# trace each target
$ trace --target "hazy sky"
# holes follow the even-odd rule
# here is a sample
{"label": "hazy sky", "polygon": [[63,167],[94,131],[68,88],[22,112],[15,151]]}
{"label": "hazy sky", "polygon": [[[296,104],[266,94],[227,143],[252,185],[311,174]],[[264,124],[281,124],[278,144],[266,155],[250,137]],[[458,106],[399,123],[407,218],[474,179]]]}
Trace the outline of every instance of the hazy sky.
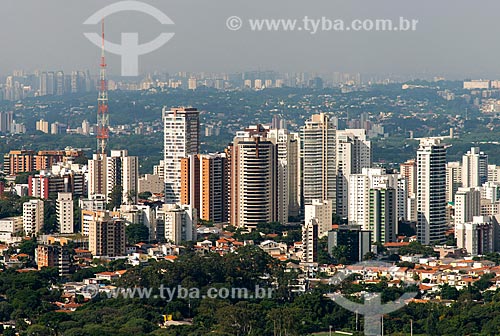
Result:
{"label": "hazy sky", "polygon": [[[382,74],[440,74],[451,77],[500,77],[500,27],[499,23],[500,0],[469,1],[459,0],[301,0],[251,0],[247,1],[227,0],[144,0],[169,16],[176,25],[163,26],[155,19],[142,13],[124,12],[113,14],[107,18],[108,40],[119,43],[122,32],[139,32],[141,43],[148,42],[163,32],[172,32],[176,35],[162,48],[140,58],[140,72],[153,70],[182,71],[233,72],[248,70],[306,71],[324,73],[337,71]],[[119,1],[99,0],[0,0],[0,74],[10,73],[13,69],[42,69],[55,70],[90,69],[93,74],[97,71],[99,50],[83,36],[83,32],[99,32],[99,26],[86,26],[81,23],[102,7]],[[247,19],[286,18],[301,20],[305,16],[319,20],[323,16],[332,19],[392,19],[399,20],[399,16],[419,20],[416,32],[318,32],[313,35],[305,31],[287,32],[256,32],[249,29]],[[244,25],[240,31],[231,31],[226,28],[226,19],[233,15],[241,17]],[[112,73],[118,74],[120,70],[120,57],[108,54],[108,64]]]}

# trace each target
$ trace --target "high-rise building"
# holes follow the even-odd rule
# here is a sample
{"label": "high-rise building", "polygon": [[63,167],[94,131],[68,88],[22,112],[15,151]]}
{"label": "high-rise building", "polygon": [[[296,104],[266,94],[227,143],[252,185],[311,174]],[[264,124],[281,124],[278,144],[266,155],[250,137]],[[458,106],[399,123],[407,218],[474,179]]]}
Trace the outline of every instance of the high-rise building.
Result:
{"label": "high-rise building", "polygon": [[337,181],[336,172],[336,125],[326,114],[322,113],[313,116],[307,121],[301,132],[301,140],[302,178],[304,204],[311,204],[313,199],[331,200],[333,204],[334,209],[336,209],[336,185]]}
{"label": "high-rise building", "polygon": [[419,147],[417,151],[417,174],[418,178],[417,191],[417,240],[423,244],[440,244],[445,242],[446,220],[446,146],[438,139],[429,138],[425,139],[421,139]]}
{"label": "high-rise building", "polygon": [[107,211],[105,199],[98,197],[100,198],[94,199],[86,199],[80,200],[80,204],[82,209],[81,214],[81,233],[85,236],[89,236],[90,228],[91,224],[99,218],[99,217],[110,216],[114,218],[120,218],[121,215],[119,211]]}
{"label": "high-rise building", "polygon": [[23,206],[23,227],[24,233],[28,236],[35,235],[39,233],[42,229],[44,225],[44,201],[35,199],[24,203]]}
{"label": "high-rise building", "polygon": [[417,187],[417,167],[416,160],[409,160],[400,165],[400,175],[405,178],[406,178],[408,185],[408,196],[411,197],[416,195]]}
{"label": "high-rise building", "polygon": [[196,229],[198,217],[197,216],[196,209],[189,205],[178,205],[166,204],[156,212],[156,239],[163,241],[168,241],[175,244],[179,244],[184,241],[196,241],[197,236]]}
{"label": "high-rise building", "polygon": [[48,150],[35,152],[31,150],[11,150],[8,154],[4,155],[4,171],[10,175],[15,175],[19,173],[30,172],[45,170],[52,168],[57,163],[61,162],[66,163],[84,155],[83,154],[83,150],[67,149],[65,150]]}
{"label": "high-rise building", "polygon": [[277,204],[278,195],[277,184],[277,152],[275,140],[267,138],[267,130],[261,124],[246,130],[238,132],[229,148],[229,154],[231,170],[230,177],[230,224],[241,227],[255,228],[258,224],[274,222],[278,221]]}
{"label": "high-rise building", "polygon": [[145,174],[143,177],[139,178],[138,183],[138,194],[145,192],[150,192],[154,194],[159,194],[164,192],[164,179],[157,175],[151,174]]}
{"label": "high-rise building", "polygon": [[372,231],[374,242],[383,243],[394,242],[396,238],[398,221],[397,218],[396,195],[396,191],[394,188],[381,186],[377,188],[370,189],[369,204],[369,223],[368,230]]}
{"label": "high-rise building", "polygon": [[408,217],[408,204],[410,200],[408,196],[408,180],[400,175],[398,175],[398,184],[396,192],[397,192],[397,216],[398,220],[402,220],[403,221],[407,219]]}
{"label": "high-rise building", "polygon": [[345,130],[338,130],[336,136],[337,144],[336,148],[337,184],[336,212],[339,216],[347,218],[348,214],[348,194],[349,176],[352,174],[360,174],[363,168],[371,168],[372,162],[371,142],[366,138],[366,129],[349,129]]}
{"label": "high-rise building", "polygon": [[318,226],[318,235],[320,238],[326,236],[328,232],[332,227],[332,217],[333,213],[332,202],[331,200],[312,200],[312,204],[305,204],[305,223],[309,223],[313,218]]}
{"label": "high-rise building", "polygon": [[181,189],[180,204],[185,205],[192,205],[195,209],[199,210],[200,206],[200,159],[198,154],[193,154],[181,159]]}
{"label": "high-rise building", "polygon": [[191,155],[181,160],[181,205],[191,205],[196,209],[200,219],[217,223],[227,223],[229,214],[228,192],[229,186],[229,181],[228,177],[229,171],[228,161],[225,153],[215,153],[217,154],[199,155]]}
{"label": "high-rise building", "polygon": [[372,231],[362,230],[360,225],[341,225],[337,228],[328,232],[328,250],[331,256],[334,247],[343,247],[345,251],[344,255],[346,260],[354,263],[362,261],[366,253],[371,252],[372,238]]}
{"label": "high-rise building", "polygon": [[485,153],[480,151],[479,147],[472,147],[462,158],[462,186],[467,188],[470,187],[479,187],[483,184],[488,180],[488,157]]}
{"label": "high-rise building", "polygon": [[89,135],[90,131],[90,125],[89,121],[85,120],[83,120],[82,123],[81,127],[82,129],[82,134],[85,135]]}
{"label": "high-rise building", "polygon": [[488,200],[493,203],[499,202],[500,200],[500,185],[499,183],[491,182],[486,182],[480,189],[481,195],[481,199]]}
{"label": "high-rise building", "polygon": [[500,182],[500,166],[494,165],[488,165],[488,182]]}
{"label": "high-rise building", "polygon": [[197,109],[193,108],[175,108],[168,111],[165,107],[163,110],[164,134],[164,162],[165,166],[164,170],[165,178],[165,204],[175,204],[180,202],[181,186],[181,159],[187,157],[192,154],[198,154],[200,146],[199,121],[199,113]]}
{"label": "high-rise building", "polygon": [[[370,189],[382,187],[389,187],[398,190],[399,184],[399,176],[396,174],[388,174],[386,170],[381,168],[363,168],[361,174],[351,174],[349,180],[349,185],[348,189],[349,193],[348,200],[348,223],[354,225],[361,225],[363,230],[369,230],[370,220]],[[396,199],[395,206],[395,210],[397,211],[398,204]]]}
{"label": "high-rise building", "polygon": [[74,211],[73,198],[71,193],[59,193],[56,202],[56,208],[57,222],[58,232],[62,234],[70,234],[74,233],[74,220],[73,222]]}
{"label": "high-rise building", "polygon": [[298,134],[290,132],[283,128],[277,128],[269,130],[268,135],[269,139],[274,139],[277,145],[277,154],[278,160],[277,164],[278,192],[278,220],[283,223],[287,222],[289,217],[295,217],[299,216],[300,206],[299,177],[300,170],[299,159],[300,142]]}
{"label": "high-rise building", "polygon": [[68,148],[64,150],[48,150],[38,151],[34,158],[35,166],[35,170],[41,171],[42,170],[46,170],[51,168],[55,165],[59,163],[67,163],[72,162],[76,159],[84,156],[83,150],[77,149]]}
{"label": "high-rise building", "polygon": [[303,247],[302,262],[310,263],[314,263],[318,261],[317,259],[318,249],[318,224],[314,218],[313,218],[308,221],[302,226],[302,245]]}
{"label": "high-rise building", "polygon": [[40,119],[40,120],[36,122],[36,130],[48,134],[49,132],[49,125],[48,121],[46,121],[42,119]]}
{"label": "high-rise building", "polygon": [[65,87],[65,80],[64,73],[61,71],[55,72],[51,71],[49,72],[41,72],[39,80],[39,96],[52,95],[56,94],[61,95],[65,92],[63,91],[57,90]]}
{"label": "high-rise building", "polygon": [[50,124],[50,134],[55,135],[63,133],[63,132],[66,128],[66,125],[60,124],[59,122],[55,122],[55,123]]}
{"label": "high-rise building", "polygon": [[93,199],[97,197],[104,197],[106,200],[108,196],[107,187],[107,159],[106,154],[101,155],[99,154],[94,154],[92,159],[88,161],[88,198]]}
{"label": "high-rise building", "polygon": [[55,74],[55,86],[54,90],[55,95],[60,96],[64,95],[65,94],[66,84],[65,80],[66,80],[65,76],[63,71],[57,71]]}
{"label": "high-rise building", "polygon": [[4,156],[4,172],[10,175],[15,175],[19,173],[30,172],[35,171],[35,152],[31,150],[13,150]]}
{"label": "high-rise building", "polygon": [[89,249],[93,256],[104,256],[113,257],[125,255],[126,249],[125,226],[125,222],[121,219],[111,217],[110,212],[102,212],[89,223]]}
{"label": "high-rise building", "polygon": [[58,193],[71,193],[75,199],[86,195],[86,186],[84,173],[70,170],[62,170],[57,173],[58,174],[47,171],[41,171],[39,174],[28,177],[28,196],[45,199],[55,199]]}
{"label": "high-rise building", "polygon": [[135,204],[137,201],[138,179],[139,174],[138,169],[138,158],[135,156],[129,156],[127,150],[111,150],[111,155],[107,157],[106,164],[106,194],[109,198],[114,189],[117,188],[121,189],[122,195],[122,204]]}
{"label": "high-rise building", "polygon": [[495,239],[494,234],[496,225],[498,230],[498,224],[495,219],[489,216],[474,216],[471,221],[459,224],[457,224],[455,228],[458,247],[466,249],[472,256],[482,255],[494,252],[495,250]]}
{"label": "high-rise building", "polygon": [[[155,175],[162,179],[162,180],[164,184],[165,176],[165,172],[164,174],[165,166],[164,160],[160,160],[158,165],[154,165],[153,168],[153,175]],[[163,186],[163,191],[161,192],[164,192],[164,188]]]}
{"label": "high-rise building", "polygon": [[40,270],[44,267],[54,267],[58,269],[59,276],[65,276],[70,274],[70,257],[69,250],[67,246],[55,245],[38,245],[36,251],[36,258],[37,262],[38,270]]}
{"label": "high-rise building", "polygon": [[14,111],[8,111],[4,112],[0,112],[0,133],[11,133],[12,131],[12,127],[14,115]]}
{"label": "high-rise building", "polygon": [[446,198],[447,202],[453,202],[455,199],[455,195],[458,189],[458,188],[462,187],[462,167],[460,162],[448,162],[446,165]]}
{"label": "high-rise building", "polygon": [[459,188],[457,192],[456,192],[454,205],[455,215],[454,222],[455,220],[455,225],[464,223],[471,222],[474,216],[479,216],[481,213],[481,191],[474,188]]}
{"label": "high-rise building", "polygon": [[197,86],[197,79],[195,78],[190,78],[188,81],[188,89],[191,90],[196,90]]}
{"label": "high-rise building", "polygon": [[84,71],[73,71],[71,74],[71,93],[82,93],[88,91],[87,88],[86,81],[87,83],[87,77]]}
{"label": "high-rise building", "polygon": [[199,216],[201,219],[211,221],[215,223],[227,223],[229,216],[228,176],[229,172],[228,160],[225,154],[200,155],[200,197]]}
{"label": "high-rise building", "polygon": [[49,71],[48,73],[47,71],[47,95],[54,95],[55,93],[56,82],[55,81],[55,74],[53,71]]}

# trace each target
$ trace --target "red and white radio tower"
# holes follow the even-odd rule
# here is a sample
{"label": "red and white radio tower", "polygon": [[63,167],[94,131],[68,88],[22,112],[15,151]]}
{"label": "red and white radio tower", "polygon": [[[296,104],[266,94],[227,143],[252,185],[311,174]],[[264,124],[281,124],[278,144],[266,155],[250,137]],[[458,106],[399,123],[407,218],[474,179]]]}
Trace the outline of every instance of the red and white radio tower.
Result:
{"label": "red and white radio tower", "polygon": [[104,20],[102,20],[102,49],[100,69],[100,83],[98,99],[97,124],[97,153],[102,160],[106,153],[106,149],[109,136],[109,119],[108,96],[108,87],[107,83],[106,70],[107,66],[105,58],[105,49]]}

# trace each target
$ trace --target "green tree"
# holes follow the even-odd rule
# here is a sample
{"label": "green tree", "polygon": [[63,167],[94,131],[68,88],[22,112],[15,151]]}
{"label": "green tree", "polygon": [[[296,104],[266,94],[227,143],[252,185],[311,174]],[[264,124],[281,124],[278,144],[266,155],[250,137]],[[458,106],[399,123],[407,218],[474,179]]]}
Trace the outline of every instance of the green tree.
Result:
{"label": "green tree", "polygon": [[152,193],[148,191],[140,193],[138,195],[139,200],[140,199],[146,200],[149,199],[151,196],[152,198]]}
{"label": "green tree", "polygon": [[491,282],[495,275],[494,273],[486,273],[488,274],[484,274],[479,280],[474,283],[474,286],[481,291],[483,291],[487,289],[491,286]]}
{"label": "green tree", "polygon": [[336,260],[333,259],[328,250],[328,237],[324,237],[318,240],[318,262],[321,264],[331,264],[335,263]]}
{"label": "green tree", "polygon": [[39,172],[29,172],[25,173],[18,173],[16,176],[15,180],[15,184],[28,184],[29,176],[32,176],[38,173]]}
{"label": "green tree", "polygon": [[370,251],[371,252],[367,252],[363,257],[363,261],[375,260],[377,256],[376,255],[376,254]]}
{"label": "green tree", "polygon": [[458,290],[453,286],[447,285],[449,284],[445,284],[441,286],[441,298],[445,300],[457,300],[460,294]]}
{"label": "green tree", "polygon": [[35,238],[30,238],[32,239],[27,239],[23,240],[19,246],[20,252],[20,253],[24,253],[29,255],[33,259],[35,255],[35,251],[38,245],[38,244]]}
{"label": "green tree", "polygon": [[342,264],[346,264],[349,262],[348,257],[348,247],[344,245],[340,245],[338,246],[334,246],[331,251],[331,255],[337,263]]}
{"label": "green tree", "polygon": [[1,302],[0,303],[0,321],[9,321],[10,319],[10,317],[14,309],[13,308],[11,304],[5,301]]}
{"label": "green tree", "polygon": [[131,204],[135,203],[136,198],[137,194],[135,190],[131,190],[127,192],[127,200],[128,204]]}
{"label": "green tree", "polygon": [[131,224],[126,227],[126,234],[127,240],[129,244],[135,244],[139,242],[145,242],[149,241],[149,230],[145,225],[141,224]]}
{"label": "green tree", "polygon": [[48,234],[57,232],[57,217],[56,208],[53,200],[47,200],[45,201],[44,202],[44,224],[42,228],[42,232]]}
{"label": "green tree", "polygon": [[82,216],[82,211],[79,204],[79,200],[78,199],[74,199],[76,200],[73,200],[73,205],[74,209],[73,216],[73,220],[75,228],[75,232],[79,232],[77,231],[81,230]]}
{"label": "green tree", "polygon": [[246,335],[253,335],[255,336],[262,335],[265,325],[265,320],[261,318],[264,309],[258,304],[252,304],[245,301],[242,301],[232,306],[225,306],[217,310],[216,315],[218,323],[217,330],[224,334],[229,335],[241,336]]}
{"label": "green tree", "polygon": [[110,201],[108,204],[108,210],[112,210],[115,208],[120,208],[120,207],[122,203],[123,189],[121,185],[115,185],[112,189],[112,190],[109,196],[110,197]]}

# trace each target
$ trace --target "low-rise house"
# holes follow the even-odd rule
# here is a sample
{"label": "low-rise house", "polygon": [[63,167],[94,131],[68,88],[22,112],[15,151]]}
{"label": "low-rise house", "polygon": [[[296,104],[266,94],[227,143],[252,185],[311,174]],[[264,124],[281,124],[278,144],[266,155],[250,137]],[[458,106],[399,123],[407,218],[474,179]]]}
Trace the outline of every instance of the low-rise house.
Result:
{"label": "low-rise house", "polygon": [[260,248],[267,253],[272,256],[276,256],[281,255],[286,253],[288,249],[288,246],[284,243],[280,243],[270,240],[266,240],[259,244]]}

